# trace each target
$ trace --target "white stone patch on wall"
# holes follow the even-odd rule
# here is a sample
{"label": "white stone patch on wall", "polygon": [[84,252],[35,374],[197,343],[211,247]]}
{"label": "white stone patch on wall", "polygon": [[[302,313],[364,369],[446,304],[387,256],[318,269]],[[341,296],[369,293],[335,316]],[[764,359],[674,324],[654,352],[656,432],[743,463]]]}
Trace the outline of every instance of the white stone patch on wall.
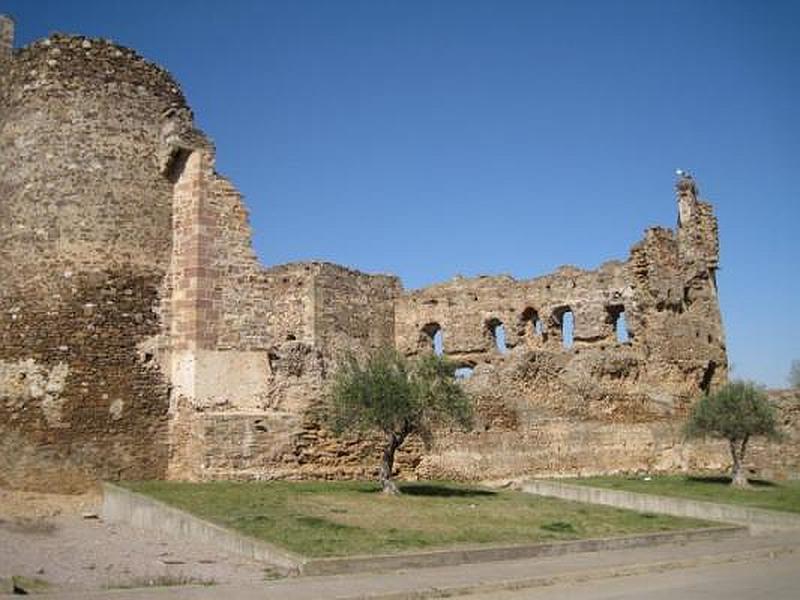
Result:
{"label": "white stone patch on wall", "polygon": [[122,398],[117,398],[112,401],[109,407],[109,413],[113,421],[114,420],[118,420],[122,417],[124,405]]}
{"label": "white stone patch on wall", "polygon": [[237,351],[191,350],[172,353],[171,382],[173,386],[173,398],[185,397],[193,407],[203,410],[219,410],[223,409],[242,410],[254,410],[263,404],[269,393],[268,382],[269,365],[267,351]]}
{"label": "white stone patch on wall", "polygon": [[45,420],[50,427],[66,427],[70,424],[63,421],[63,406],[65,399],[61,397],[69,371],[68,363],[60,362],[51,367],[37,363],[34,359],[30,358],[19,361],[0,361],[0,401],[13,409],[20,409],[34,402],[38,402],[43,413]]}

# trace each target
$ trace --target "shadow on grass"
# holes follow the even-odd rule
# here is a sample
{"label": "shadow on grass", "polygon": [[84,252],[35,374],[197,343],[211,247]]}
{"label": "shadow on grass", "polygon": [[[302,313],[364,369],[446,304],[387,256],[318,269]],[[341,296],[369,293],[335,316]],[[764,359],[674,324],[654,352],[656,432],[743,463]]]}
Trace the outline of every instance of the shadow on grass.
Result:
{"label": "shadow on grass", "polygon": [[[687,476],[685,480],[696,483],[703,483],[729,486],[731,483],[731,477],[727,476]],[[770,481],[755,479],[748,479],[748,483],[753,487],[773,488],[778,486],[778,485]]]}
{"label": "shadow on grass", "polygon": [[[486,497],[495,496],[496,492],[489,490],[474,488],[450,486],[445,484],[417,483],[412,482],[406,483],[396,482],[401,495],[414,496],[437,497]],[[379,484],[369,484],[355,490],[361,493],[374,494],[382,493]]]}
{"label": "shadow on grass", "polygon": [[401,492],[406,495],[413,496],[454,497],[466,497],[495,496],[496,492],[488,490],[473,488],[450,487],[450,486],[431,484],[401,484],[399,487]]}

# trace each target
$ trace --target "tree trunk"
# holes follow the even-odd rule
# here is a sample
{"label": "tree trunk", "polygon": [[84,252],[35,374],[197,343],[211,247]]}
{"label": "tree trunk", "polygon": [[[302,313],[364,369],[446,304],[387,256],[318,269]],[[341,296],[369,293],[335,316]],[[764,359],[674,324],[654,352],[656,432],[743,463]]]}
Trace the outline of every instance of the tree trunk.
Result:
{"label": "tree trunk", "polygon": [[732,480],[731,485],[734,487],[745,488],[750,486],[744,471],[744,460],[748,439],[746,436],[742,441],[740,445],[737,444],[738,440],[729,440],[731,454],[733,459],[732,476]]}
{"label": "tree trunk", "polygon": [[394,433],[389,433],[387,436],[386,445],[384,448],[382,460],[379,472],[379,478],[382,488],[382,492],[386,494],[395,495],[400,493],[396,485],[392,479],[395,452],[404,439]]}

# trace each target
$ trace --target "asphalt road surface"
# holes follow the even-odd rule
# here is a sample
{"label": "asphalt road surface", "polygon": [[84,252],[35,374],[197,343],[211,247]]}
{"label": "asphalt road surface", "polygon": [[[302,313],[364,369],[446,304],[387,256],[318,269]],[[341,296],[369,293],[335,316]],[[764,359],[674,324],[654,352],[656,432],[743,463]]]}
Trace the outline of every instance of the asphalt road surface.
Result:
{"label": "asphalt road surface", "polygon": [[465,596],[465,600],[616,600],[631,599],[662,600],[798,600],[800,596],[800,556],[791,554],[780,558],[756,561],[749,563],[732,563],[658,573],[573,584],[506,592]]}

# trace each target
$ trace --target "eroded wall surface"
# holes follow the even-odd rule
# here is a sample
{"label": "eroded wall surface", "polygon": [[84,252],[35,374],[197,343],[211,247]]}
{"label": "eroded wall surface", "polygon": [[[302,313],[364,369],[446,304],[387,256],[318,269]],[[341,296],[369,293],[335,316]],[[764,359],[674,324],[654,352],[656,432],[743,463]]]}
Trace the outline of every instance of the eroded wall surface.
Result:
{"label": "eroded wall surface", "polygon": [[671,470],[701,465],[709,458],[682,445],[680,426],[692,401],[727,379],[727,361],[714,274],[719,262],[716,223],[709,205],[698,200],[693,179],[680,179],[677,189],[681,217],[677,231],[660,228],[649,229],[625,262],[609,262],[592,272],[564,266],[554,274],[522,282],[506,276],[456,280],[403,295],[397,303],[397,344],[406,353],[428,352],[439,335],[444,353],[473,372],[464,383],[476,399],[480,418],[478,431],[467,434],[452,433],[441,437],[434,451],[425,456],[418,470],[431,477],[481,476],[493,478],[513,477],[521,473],[580,474],[638,470]]}
{"label": "eroded wall surface", "polygon": [[181,91],[168,74],[131,51],[102,40],[56,35],[12,53],[13,23],[1,20],[3,50],[0,54],[0,439],[3,447],[0,480],[6,485],[34,488],[74,487],[91,477],[125,478],[162,477],[166,471],[168,383],[152,352],[140,346],[161,330],[160,299],[171,252],[172,184],[159,173],[160,117],[169,108],[185,106]]}

